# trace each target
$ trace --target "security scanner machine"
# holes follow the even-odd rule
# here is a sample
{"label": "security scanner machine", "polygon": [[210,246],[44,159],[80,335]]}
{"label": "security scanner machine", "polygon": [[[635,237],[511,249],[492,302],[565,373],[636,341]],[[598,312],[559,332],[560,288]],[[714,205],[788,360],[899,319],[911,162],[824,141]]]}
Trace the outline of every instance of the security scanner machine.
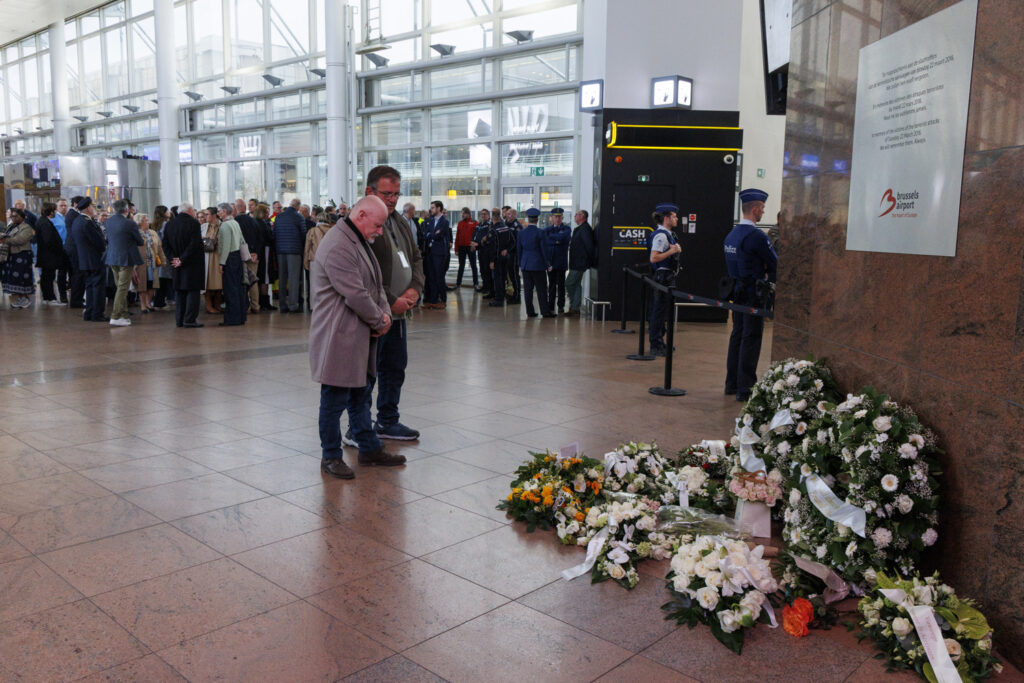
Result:
{"label": "security scanner machine", "polygon": [[61,156],[53,159],[28,163],[8,163],[3,166],[6,206],[11,206],[16,199],[24,199],[29,210],[38,214],[44,202],[55,202],[61,197],[69,199],[73,196],[89,196],[100,210],[109,210],[115,201],[122,198],[132,201],[139,211],[151,211],[160,201],[160,181],[159,162],[131,159],[108,159],[93,157]]}

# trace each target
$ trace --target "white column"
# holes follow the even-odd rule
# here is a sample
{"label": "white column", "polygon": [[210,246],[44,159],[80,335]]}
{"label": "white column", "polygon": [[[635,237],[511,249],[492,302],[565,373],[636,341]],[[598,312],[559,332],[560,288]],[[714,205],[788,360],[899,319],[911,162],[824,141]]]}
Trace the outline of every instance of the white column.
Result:
{"label": "white column", "polygon": [[50,26],[49,31],[50,60],[53,121],[53,134],[54,148],[57,155],[68,155],[71,151],[70,115],[67,78],[67,52],[64,31],[64,19],[62,11]]}
{"label": "white column", "polygon": [[356,199],[348,194],[351,183],[351,170],[349,166],[350,150],[350,138],[348,128],[353,125],[350,116],[350,78],[349,69],[351,9],[346,6],[345,0],[325,0],[326,34],[336,38],[326,42],[326,85],[327,107],[326,132],[328,176],[328,198],[339,204],[344,200],[350,204]]}
{"label": "white column", "polygon": [[178,88],[175,71],[174,0],[155,0],[155,29],[157,80],[158,122],[160,141],[160,160],[161,200],[166,206],[174,206],[181,202],[181,190],[178,142]]}

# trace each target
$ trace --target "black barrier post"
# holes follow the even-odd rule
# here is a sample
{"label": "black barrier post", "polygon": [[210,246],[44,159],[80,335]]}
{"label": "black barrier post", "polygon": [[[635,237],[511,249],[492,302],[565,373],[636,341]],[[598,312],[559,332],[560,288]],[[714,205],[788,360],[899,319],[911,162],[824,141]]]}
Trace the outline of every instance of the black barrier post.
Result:
{"label": "black barrier post", "polygon": [[655,360],[655,356],[650,354],[645,354],[645,328],[647,316],[647,288],[645,280],[642,276],[640,279],[641,291],[641,312],[638,339],[638,353],[627,355],[627,359],[638,361],[650,361]]}
{"label": "black barrier post", "polygon": [[631,334],[635,331],[627,329],[627,311],[626,304],[628,292],[628,287],[629,273],[628,266],[623,266],[622,288],[621,297],[621,307],[622,311],[621,318],[621,324],[620,328],[611,330],[612,333],[625,334]]}
{"label": "black barrier post", "polygon": [[[674,342],[674,315],[667,320],[667,333],[665,363],[664,378],[664,386],[650,387],[649,393],[659,396],[682,396],[687,394],[686,390],[672,387],[672,369]],[[674,297],[666,293],[670,301],[674,301]]]}

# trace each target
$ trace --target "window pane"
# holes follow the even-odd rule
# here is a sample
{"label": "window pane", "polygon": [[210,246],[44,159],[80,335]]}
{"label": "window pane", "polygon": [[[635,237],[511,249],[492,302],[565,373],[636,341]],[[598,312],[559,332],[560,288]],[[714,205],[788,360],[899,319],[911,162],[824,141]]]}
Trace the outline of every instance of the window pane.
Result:
{"label": "window pane", "polygon": [[[48,113],[52,112],[52,80],[50,60],[50,56],[48,53],[41,56],[41,81],[42,85],[40,93],[40,98],[39,109],[40,113]],[[49,127],[48,123],[43,127]]]}
{"label": "window pane", "polygon": [[565,82],[569,77],[566,61],[566,53],[564,49],[532,55],[508,58],[501,63],[503,89],[508,89],[537,86],[561,82]]}
{"label": "window pane", "polygon": [[556,35],[577,32],[577,8],[574,4],[554,9],[505,19],[503,23],[503,44],[515,44],[515,40],[507,35],[507,32],[515,30],[533,30],[533,40],[545,38]]}
{"label": "window pane", "polygon": [[66,57],[67,79],[69,102],[69,107],[75,107],[81,103],[81,85],[78,70],[78,44],[72,44],[67,47]]}
{"label": "window pane", "polygon": [[419,73],[413,76],[398,76],[383,78],[373,84],[377,94],[374,99],[376,104],[383,105],[403,104],[422,99],[422,77]]}
{"label": "window pane", "polygon": [[127,82],[127,47],[125,26],[107,31],[105,35],[106,47],[106,83],[105,98],[110,99],[127,95],[129,90]]}
{"label": "window pane", "polygon": [[[422,0],[387,0],[387,11],[382,13],[381,21],[382,25],[382,33],[384,37],[410,32],[421,28]],[[375,32],[373,38],[377,37]]]}
{"label": "window pane", "polygon": [[370,146],[390,146],[400,144],[421,142],[423,138],[422,113],[417,111],[415,112],[395,112],[371,116],[369,120]]}
{"label": "window pane", "polygon": [[573,172],[574,144],[572,139],[506,143],[501,148],[503,177],[530,176],[532,167],[544,167],[544,176],[571,176]]}
{"label": "window pane", "polygon": [[226,142],[224,136],[214,136],[208,137],[196,138],[194,145],[197,159],[201,161],[222,161],[226,158],[225,149]]}
{"label": "window pane", "polygon": [[36,58],[30,58],[23,61],[24,84],[23,97],[25,108],[25,115],[30,116],[40,114],[39,87],[37,64]]}
{"label": "window pane", "polygon": [[366,156],[367,167],[358,170],[357,186],[362,186],[362,181],[369,169],[379,165],[388,165],[397,169],[402,174],[401,189],[402,195],[399,204],[409,201],[417,203],[417,199],[422,201],[422,160],[421,147],[412,149],[369,152]]}
{"label": "window pane", "polygon": [[6,68],[6,79],[9,92],[10,93],[8,111],[10,120],[16,120],[22,118],[23,114],[23,102],[21,74],[21,64],[14,64]]}
{"label": "window pane", "polygon": [[[469,52],[486,48],[493,44],[493,25],[490,21],[480,25],[464,27],[448,31],[432,33],[430,37],[430,44],[445,44],[457,46],[456,53]],[[431,57],[439,56],[433,50]]]}
{"label": "window pane", "polygon": [[35,54],[37,46],[36,45],[36,40],[35,35],[22,40],[21,43],[22,57]]}
{"label": "window pane", "polygon": [[264,156],[264,134],[258,133],[244,133],[233,136],[232,141],[231,156],[244,159]]}
{"label": "window pane", "polygon": [[285,203],[297,198],[306,203],[310,202],[312,190],[311,157],[301,157],[296,159],[282,160],[270,160],[268,164],[270,187],[270,196]]}
{"label": "window pane", "polygon": [[238,125],[256,122],[264,119],[264,100],[263,99],[232,105],[231,110],[233,124]]}
{"label": "window pane", "polygon": [[194,112],[198,130],[208,130],[220,128],[226,126],[226,114],[224,105],[217,105]]}
{"label": "window pane", "polygon": [[132,131],[133,137],[141,138],[158,136],[158,121],[156,117],[151,117],[132,122]]}
{"label": "window pane", "polygon": [[99,15],[99,11],[95,11],[81,17],[81,30],[82,34],[90,33],[99,30],[100,26]]}
{"label": "window pane", "polygon": [[265,196],[265,189],[263,177],[263,161],[248,161],[233,164],[234,176],[233,184],[234,196],[239,197],[256,197],[261,198]]}
{"label": "window pane", "polygon": [[192,10],[195,74],[196,80],[221,74],[224,70],[222,18],[222,9],[221,0],[194,0]]}
{"label": "window pane", "polygon": [[175,51],[177,79],[182,82],[191,82],[190,56],[188,46],[187,11],[185,3],[175,7],[174,18]]}
{"label": "window pane", "polygon": [[132,24],[132,36],[133,58],[132,70],[133,76],[133,88],[135,92],[156,89],[156,75],[154,25],[154,17],[148,17]]}
{"label": "window pane", "polygon": [[493,0],[431,0],[431,24],[435,26],[489,14]]}
{"label": "window pane", "polygon": [[550,131],[574,130],[576,106],[574,93],[565,93],[502,101],[502,135],[528,135]]}
{"label": "window pane", "polygon": [[198,198],[197,209],[201,207],[208,207],[214,205],[226,196],[226,169],[224,163],[197,166],[198,176],[197,180]]}
{"label": "window pane", "polygon": [[303,115],[302,94],[293,94],[274,98],[270,100],[270,112],[271,118],[277,120],[297,117]]}
{"label": "window pane", "polygon": [[457,206],[467,206],[474,211],[491,206],[490,146],[485,144],[435,148],[431,150],[431,200],[439,200],[450,208]]}
{"label": "window pane", "polygon": [[[65,28],[64,33],[66,42],[71,42],[77,38],[77,24],[75,20],[70,20],[65,23]],[[68,45],[69,53],[73,46]]]}
{"label": "window pane", "polygon": [[231,30],[232,68],[240,68],[262,64],[264,59],[263,38],[263,4],[261,0],[228,0],[231,13]]}
{"label": "window pane", "polygon": [[472,65],[462,66],[430,72],[431,99],[439,99],[480,93],[482,86],[482,64],[473,64]]}
{"label": "window pane", "polygon": [[118,2],[103,8],[103,26],[112,26],[124,20],[126,15],[124,2]]}
{"label": "window pane", "polygon": [[437,108],[431,111],[430,127],[432,140],[444,141],[471,138],[491,137],[493,133],[492,126],[492,109],[489,102],[471,104],[453,107]]}
{"label": "window pane", "polygon": [[310,52],[309,29],[308,0],[272,0],[270,7],[270,37],[272,61],[284,60],[305,55]]}
{"label": "window pane", "polygon": [[280,127],[273,130],[273,154],[307,154],[311,151],[310,128],[306,123],[301,125]]}
{"label": "window pane", "polygon": [[83,102],[94,102],[102,99],[102,57],[100,37],[96,35],[82,41],[83,81]]}
{"label": "window pane", "polygon": [[153,0],[131,0],[131,8],[132,16],[138,16],[154,10]]}
{"label": "window pane", "polygon": [[316,44],[315,48],[317,52],[325,52],[326,42],[325,0],[316,0],[315,18],[316,34]]}
{"label": "window pane", "polygon": [[[388,66],[393,66],[418,60],[421,56],[422,38],[416,38],[390,43],[390,48],[380,54],[389,60]],[[376,66],[365,57],[363,59],[363,69],[368,70],[372,70]]]}

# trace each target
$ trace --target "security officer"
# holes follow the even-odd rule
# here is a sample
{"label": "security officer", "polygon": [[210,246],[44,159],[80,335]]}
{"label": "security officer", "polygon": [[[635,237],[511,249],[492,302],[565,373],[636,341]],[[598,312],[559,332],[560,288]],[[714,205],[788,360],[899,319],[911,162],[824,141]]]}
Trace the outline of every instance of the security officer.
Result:
{"label": "security officer", "polygon": [[490,213],[488,209],[484,209],[479,212],[479,221],[471,240],[471,248],[475,250],[479,262],[481,274],[481,285],[475,291],[483,293],[483,298],[493,297],[492,268],[493,261],[491,251],[493,231],[490,219]]}
{"label": "security officer", "polygon": [[495,307],[504,306],[506,298],[506,286],[512,274],[512,265],[516,259],[516,252],[517,236],[515,226],[504,220],[496,220],[494,224],[494,260],[493,279],[494,297],[488,306]]}
{"label": "security officer", "polygon": [[[656,206],[653,219],[657,226],[651,235],[649,243],[652,278],[660,284],[670,286],[674,284],[679,268],[679,255],[682,249],[672,231],[678,224],[678,206],[672,203],[661,203]],[[668,294],[655,290],[652,294],[652,300],[649,316],[649,335],[651,352],[656,356],[663,356],[667,353],[664,341],[666,319],[670,298]]]}
{"label": "security officer", "polygon": [[[755,306],[759,305],[756,292],[758,281],[776,282],[777,257],[766,234],[756,227],[756,222],[762,218],[768,193],[757,189],[746,189],[739,193],[743,218],[728,235],[724,242],[724,254],[729,276],[734,278],[733,301],[738,304]],[[761,345],[764,321],[763,317],[732,311],[733,326],[729,342],[725,394],[735,394],[737,401],[749,400],[751,388],[756,381],[756,371]]]}
{"label": "security officer", "polygon": [[549,307],[546,275],[552,270],[551,257],[548,240],[538,226],[540,211],[534,207],[525,211],[529,224],[520,232],[517,247],[519,264],[522,272],[523,286],[527,316],[532,318],[537,316],[533,303],[533,292],[536,287],[541,313],[544,318],[555,318]]}
{"label": "security officer", "polygon": [[556,207],[551,210],[551,224],[544,231],[551,259],[551,269],[548,273],[547,280],[548,291],[547,304],[550,312],[555,313],[557,300],[557,314],[562,314],[565,307],[565,280],[568,267],[569,245],[572,235],[571,227],[562,223],[564,211],[561,207]]}
{"label": "security officer", "polygon": [[[509,305],[518,305],[520,301],[521,288],[520,267],[514,252],[510,252],[510,259],[511,263],[509,271],[511,283],[514,291],[511,299]],[[517,210],[509,207],[506,213],[506,223],[513,228],[518,240],[518,235],[524,228],[517,218]]]}

